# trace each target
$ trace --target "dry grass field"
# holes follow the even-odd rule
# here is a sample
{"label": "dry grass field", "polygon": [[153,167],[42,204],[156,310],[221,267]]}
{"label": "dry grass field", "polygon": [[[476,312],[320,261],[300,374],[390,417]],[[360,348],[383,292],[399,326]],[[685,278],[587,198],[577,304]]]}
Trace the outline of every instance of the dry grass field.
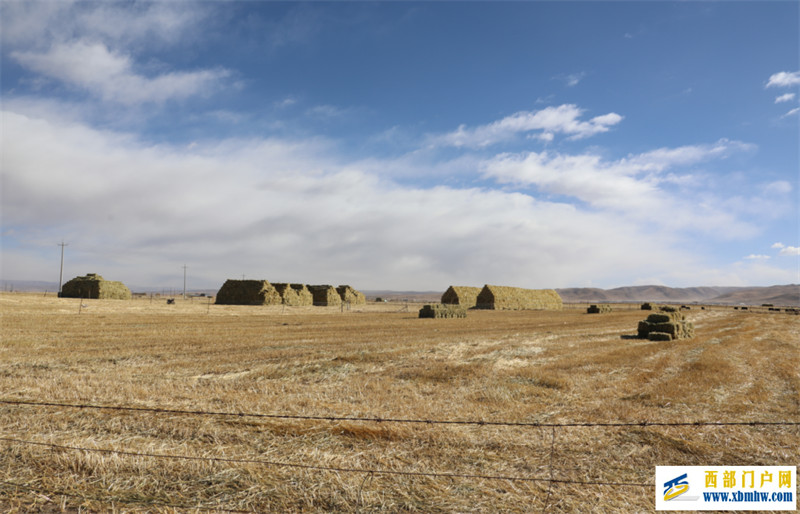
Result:
{"label": "dry grass field", "polygon": [[[687,311],[697,331],[694,339],[665,343],[629,338],[647,313],[627,305],[606,314],[585,314],[585,306],[570,306],[559,312],[470,312],[466,319],[417,319],[418,305],[373,304],[342,312],[339,308],[208,306],[206,298],[166,305],[163,300],[83,301],[21,294],[1,294],[0,409],[0,510],[7,512],[198,512],[203,511],[304,512],[648,512],[653,511],[655,465],[796,465],[800,463],[800,426],[530,426],[298,419],[302,416],[555,423],[800,421],[800,318],[783,313],[744,311],[722,308]],[[20,400],[33,402],[294,416],[289,418],[8,404]]]}

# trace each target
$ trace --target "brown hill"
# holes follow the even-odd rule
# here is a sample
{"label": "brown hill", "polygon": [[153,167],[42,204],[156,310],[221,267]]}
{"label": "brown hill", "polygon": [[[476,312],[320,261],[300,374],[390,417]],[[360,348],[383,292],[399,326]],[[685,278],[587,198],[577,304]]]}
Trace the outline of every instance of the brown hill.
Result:
{"label": "brown hill", "polygon": [[621,287],[607,290],[594,288],[576,288],[556,289],[559,294],[565,302],[579,303],[584,302],[647,302],[731,304],[760,305],[764,303],[770,303],[777,305],[796,306],[800,305],[800,285],[791,284],[766,287],[706,287],[674,288],[653,285]]}

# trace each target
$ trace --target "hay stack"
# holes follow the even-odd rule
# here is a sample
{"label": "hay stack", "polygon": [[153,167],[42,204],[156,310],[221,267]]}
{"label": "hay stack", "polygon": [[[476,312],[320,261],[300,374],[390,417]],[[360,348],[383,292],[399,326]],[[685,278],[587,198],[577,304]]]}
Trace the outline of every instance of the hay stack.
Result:
{"label": "hay stack", "polygon": [[361,305],[366,304],[366,298],[364,294],[356,290],[348,285],[341,285],[336,288],[336,290],[339,295],[342,302],[346,304],[355,305]]}
{"label": "hay stack", "polygon": [[59,296],[67,298],[108,299],[117,299],[128,300],[132,298],[131,292],[122,282],[114,281],[107,281],[101,276],[95,273],[89,273],[85,276],[75,277],[62,286],[62,291]]}
{"label": "hay stack", "polygon": [[641,305],[641,310],[651,310],[653,309],[652,305],[648,302],[646,302]]}
{"label": "hay stack", "polygon": [[330,285],[309,285],[308,288],[313,298],[313,305],[318,306],[337,306],[341,305],[341,298],[335,288]]}
{"label": "hay stack", "polygon": [[611,306],[603,304],[598,306],[599,305],[591,304],[587,309],[587,313],[591,314],[594,313],[604,313],[611,312],[612,310]]}
{"label": "hay stack", "polygon": [[309,306],[313,304],[313,297],[304,284],[274,283],[272,285],[280,295],[284,305],[293,306]]}
{"label": "hay stack", "polygon": [[447,304],[460,305],[469,308],[475,307],[477,303],[477,299],[482,289],[477,287],[457,286],[450,286],[442,296],[441,301],[442,304]]}
{"label": "hay stack", "polygon": [[656,341],[667,341],[679,339],[685,339],[694,337],[694,327],[692,323],[685,320],[685,316],[680,311],[674,310],[662,310],[661,312],[650,314],[647,319],[639,322],[637,329],[638,333],[638,337]]}
{"label": "hay stack", "polygon": [[465,318],[467,315],[467,308],[464,306],[448,304],[429,304],[423,306],[423,308],[419,310],[419,318]]}
{"label": "hay stack", "polygon": [[540,289],[536,290],[502,286],[485,285],[477,297],[476,307],[482,309],[507,310],[560,310],[562,306],[562,299],[554,289]]}
{"label": "hay stack", "polygon": [[281,296],[275,288],[266,280],[239,280],[227,279],[217,294],[215,303],[222,305],[278,305],[282,304],[282,300]]}

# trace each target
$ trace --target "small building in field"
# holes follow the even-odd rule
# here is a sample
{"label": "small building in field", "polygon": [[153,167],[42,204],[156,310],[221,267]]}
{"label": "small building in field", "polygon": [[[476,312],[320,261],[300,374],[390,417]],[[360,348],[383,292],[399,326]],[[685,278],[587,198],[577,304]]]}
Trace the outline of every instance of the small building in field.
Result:
{"label": "small building in field", "polygon": [[482,289],[478,287],[458,286],[450,286],[442,296],[441,303],[444,304],[460,305],[466,308],[471,308],[476,306],[478,296]]}
{"label": "small building in field", "polygon": [[554,289],[528,289],[504,286],[485,285],[477,297],[476,307],[480,309],[507,310],[560,310],[563,306],[562,299]]}
{"label": "small building in field", "polygon": [[342,302],[340,295],[334,287],[330,285],[309,285],[308,288],[313,298],[313,305],[318,306],[340,306]]}
{"label": "small building in field", "polygon": [[220,289],[216,296],[215,304],[224,305],[281,305],[283,300],[277,290],[267,280],[240,280],[228,279]]}
{"label": "small building in field", "polygon": [[60,297],[69,298],[104,299],[115,299],[130,300],[132,297],[131,291],[121,282],[117,281],[108,281],[98,274],[89,272],[86,276],[76,277],[67,282],[62,286],[62,290],[59,294]]}

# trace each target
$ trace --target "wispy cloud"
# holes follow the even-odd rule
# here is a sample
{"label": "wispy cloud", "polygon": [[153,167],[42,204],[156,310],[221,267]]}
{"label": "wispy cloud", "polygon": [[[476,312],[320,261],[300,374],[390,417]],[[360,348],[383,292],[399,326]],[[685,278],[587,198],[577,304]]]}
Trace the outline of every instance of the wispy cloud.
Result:
{"label": "wispy cloud", "polygon": [[800,247],[786,246],[780,250],[779,255],[784,256],[800,256]]}
{"label": "wispy cloud", "polygon": [[585,111],[572,104],[565,104],[557,107],[550,107],[537,111],[521,111],[492,123],[471,128],[462,125],[452,132],[431,137],[433,145],[461,147],[484,147],[511,140],[519,134],[541,131],[528,136],[550,142],[556,134],[564,134],[573,139],[581,139],[608,131],[624,118],[620,115],[612,112],[586,120],[579,119]]}
{"label": "wispy cloud", "polygon": [[230,75],[229,71],[222,69],[164,73],[150,77],[134,72],[131,56],[111,52],[104,44],[79,41],[74,43],[55,45],[47,53],[14,51],[10,56],[30,70],[61,81],[67,84],[86,90],[104,100],[130,105],[152,102],[158,103],[172,99],[181,99],[197,95],[207,94],[221,86],[222,80]]}
{"label": "wispy cloud", "polygon": [[800,113],[800,108],[794,108],[787,112],[782,116],[784,118],[792,116],[796,114]]}
{"label": "wispy cloud", "polygon": [[765,87],[769,88],[772,87],[787,87],[800,85],[800,71],[792,72],[786,72],[784,71],[771,75]]}
{"label": "wispy cloud", "polygon": [[794,100],[795,96],[796,96],[795,93],[788,93],[779,96],[775,98],[775,104],[779,103],[788,102]]}

